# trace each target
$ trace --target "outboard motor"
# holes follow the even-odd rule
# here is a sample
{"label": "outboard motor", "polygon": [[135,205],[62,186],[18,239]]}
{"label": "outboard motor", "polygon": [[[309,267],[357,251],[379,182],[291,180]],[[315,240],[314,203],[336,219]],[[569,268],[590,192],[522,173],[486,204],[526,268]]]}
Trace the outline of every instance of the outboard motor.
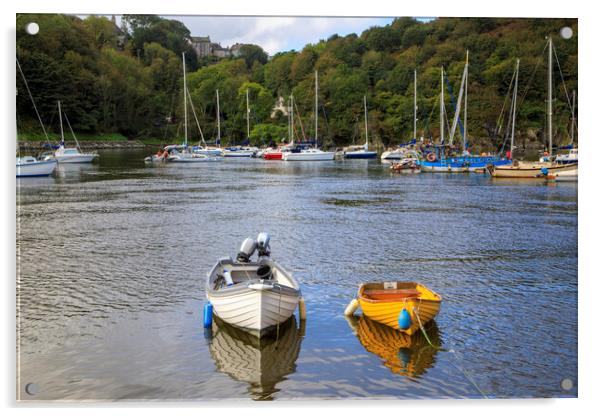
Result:
{"label": "outboard motor", "polygon": [[250,238],[246,238],[241,245],[239,252],[237,256],[237,261],[244,263],[248,263],[251,257],[254,253],[257,247],[257,242]]}
{"label": "outboard motor", "polygon": [[269,234],[265,232],[262,232],[258,235],[257,240],[257,245],[258,253],[259,257],[269,257],[271,252],[270,249],[269,244],[270,238]]}

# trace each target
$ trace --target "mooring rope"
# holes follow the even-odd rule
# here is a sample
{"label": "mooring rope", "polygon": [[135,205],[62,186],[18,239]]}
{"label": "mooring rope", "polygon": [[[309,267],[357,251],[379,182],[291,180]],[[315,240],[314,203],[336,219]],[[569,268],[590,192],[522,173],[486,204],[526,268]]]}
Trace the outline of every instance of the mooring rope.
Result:
{"label": "mooring rope", "polygon": [[413,309],[416,317],[418,321],[420,329],[426,340],[429,345],[437,350],[447,352],[451,352],[455,358],[457,363],[458,364],[453,365],[460,370],[465,377],[476,390],[480,393],[483,398],[489,398],[476,383],[468,374],[466,370],[462,366],[454,348],[450,349],[446,349],[439,346],[434,345],[429,338],[417,312],[415,306]]}

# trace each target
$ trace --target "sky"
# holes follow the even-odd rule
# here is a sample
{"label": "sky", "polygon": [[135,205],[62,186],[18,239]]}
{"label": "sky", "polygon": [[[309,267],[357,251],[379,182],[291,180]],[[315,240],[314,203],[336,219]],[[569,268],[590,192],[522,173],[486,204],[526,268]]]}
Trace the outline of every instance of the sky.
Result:
{"label": "sky", "polygon": [[[193,36],[210,36],[212,41],[220,43],[222,47],[227,47],[237,43],[250,43],[259,45],[270,55],[291,49],[300,50],[308,43],[315,43],[334,34],[338,34],[342,36],[352,33],[362,34],[361,32],[373,26],[383,26],[392,22],[394,18],[358,17],[256,17],[193,16],[162,16],[169,19],[180,20],[187,26]],[[429,20],[432,18],[420,18],[420,20]],[[118,24],[121,20],[116,16]]]}

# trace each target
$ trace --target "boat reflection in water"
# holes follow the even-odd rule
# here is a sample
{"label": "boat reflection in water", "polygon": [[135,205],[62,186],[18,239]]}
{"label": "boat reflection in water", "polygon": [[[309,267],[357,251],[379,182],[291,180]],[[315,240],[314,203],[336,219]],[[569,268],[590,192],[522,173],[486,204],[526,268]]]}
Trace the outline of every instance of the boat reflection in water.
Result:
{"label": "boat reflection in water", "polygon": [[305,334],[305,321],[301,320],[298,329],[296,317],[294,315],[268,335],[259,338],[228,324],[214,316],[212,328],[212,336],[209,346],[211,354],[216,364],[217,370],[228,375],[236,380],[249,383],[249,393],[254,400],[272,400],[274,394],[280,390],[275,387],[288,376],[296,371],[296,361],[299,355],[302,340]]}
{"label": "boat reflection in water", "polygon": [[[348,322],[358,339],[365,349],[381,358],[385,367],[389,368],[393,373],[409,377],[419,377],[425,374],[429,368],[433,367],[438,350],[430,345],[421,332],[416,333],[411,336],[387,326],[379,323],[361,315],[347,317]],[[432,320],[425,328],[429,338],[435,347],[440,347],[441,343],[438,327]]]}

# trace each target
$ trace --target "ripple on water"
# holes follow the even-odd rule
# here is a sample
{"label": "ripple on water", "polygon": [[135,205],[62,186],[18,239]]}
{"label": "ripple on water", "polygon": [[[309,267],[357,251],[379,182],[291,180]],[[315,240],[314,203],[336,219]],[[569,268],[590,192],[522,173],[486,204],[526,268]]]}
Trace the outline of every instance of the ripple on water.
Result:
{"label": "ripple on water", "polygon": [[[393,176],[377,162],[308,164],[270,163],[256,160],[230,161],[195,168],[168,166],[156,169],[143,167],[143,153],[103,154],[100,165],[61,171],[57,178],[19,183],[17,252],[19,269],[20,376],[24,384],[34,379],[40,391],[33,399],[181,399],[236,398],[256,399],[362,397],[395,398],[458,397],[525,397],[576,396],[577,388],[564,393],[559,382],[570,377],[577,387],[577,188],[534,185],[513,182],[501,183],[476,175],[433,175]],[[242,240],[264,230],[272,234],[273,257],[295,273],[301,283],[309,315],[304,335],[289,338],[300,343],[293,370],[267,383],[238,378],[220,364],[201,326],[205,274],[218,257],[235,254]],[[341,314],[360,283],[372,280],[419,280],[444,297],[437,323],[439,345],[454,352],[421,348],[366,345]],[[408,372],[406,363],[419,363],[420,371]]]}

